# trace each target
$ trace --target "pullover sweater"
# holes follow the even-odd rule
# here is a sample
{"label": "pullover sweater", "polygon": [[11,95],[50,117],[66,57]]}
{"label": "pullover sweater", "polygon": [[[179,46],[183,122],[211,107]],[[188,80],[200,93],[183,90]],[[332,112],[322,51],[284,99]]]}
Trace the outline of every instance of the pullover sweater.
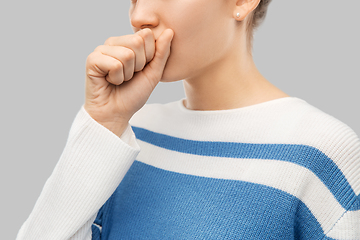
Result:
{"label": "pullover sweater", "polygon": [[236,109],[204,111],[186,109],[183,103],[184,99],[164,104],[145,104],[131,119],[125,131],[120,138],[93,119],[82,106],[71,127],[65,148],[51,175],[48,179],[30,215],[18,232],[17,240],[48,240],[83,239],[106,240],[129,239],[261,239],[287,240],[294,239],[336,239],[351,240],[360,239],[360,139],[350,127],[299,98],[286,97]]}

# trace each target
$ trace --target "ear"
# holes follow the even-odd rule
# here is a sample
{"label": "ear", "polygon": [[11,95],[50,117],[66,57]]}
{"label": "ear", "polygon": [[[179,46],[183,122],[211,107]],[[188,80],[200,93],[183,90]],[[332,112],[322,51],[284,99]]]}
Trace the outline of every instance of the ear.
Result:
{"label": "ear", "polygon": [[[259,4],[261,0],[234,0],[235,2],[234,10],[233,15],[235,19],[239,21],[243,21]],[[237,13],[240,13],[240,16],[238,17],[237,18]]]}

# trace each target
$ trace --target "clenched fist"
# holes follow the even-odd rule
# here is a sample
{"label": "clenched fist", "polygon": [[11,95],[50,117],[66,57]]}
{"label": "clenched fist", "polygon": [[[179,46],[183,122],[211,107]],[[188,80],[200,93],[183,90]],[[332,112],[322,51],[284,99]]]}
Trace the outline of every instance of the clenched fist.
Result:
{"label": "clenched fist", "polygon": [[154,89],[161,79],[168,58],[170,54],[170,46],[174,33],[172,29],[165,29],[156,41],[151,29],[146,28],[139,31],[134,34],[117,37],[111,37],[105,41],[104,45],[99,46],[86,58],[86,73],[85,102],[84,107],[91,117],[114,133],[120,137],[127,125],[130,119],[146,102]]}

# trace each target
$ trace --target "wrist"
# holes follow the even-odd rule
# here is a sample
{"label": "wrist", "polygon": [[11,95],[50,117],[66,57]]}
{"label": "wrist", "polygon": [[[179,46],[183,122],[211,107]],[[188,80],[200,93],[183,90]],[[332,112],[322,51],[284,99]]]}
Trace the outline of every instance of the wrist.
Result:
{"label": "wrist", "polygon": [[125,122],[121,123],[105,123],[107,124],[99,123],[102,125],[112,132],[120,138],[121,136],[125,131],[127,127],[128,123],[129,122]]}

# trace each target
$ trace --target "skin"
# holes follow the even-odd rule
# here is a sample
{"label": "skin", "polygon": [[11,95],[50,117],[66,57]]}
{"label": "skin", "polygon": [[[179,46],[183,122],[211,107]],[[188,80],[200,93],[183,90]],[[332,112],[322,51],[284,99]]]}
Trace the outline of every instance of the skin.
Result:
{"label": "skin", "polygon": [[[245,27],[251,13],[261,0],[149,0],[133,0],[129,10],[129,16],[133,31],[136,32],[143,28],[150,28],[154,34],[155,40],[166,28],[170,28],[175,32],[171,45],[170,55],[167,61],[162,77],[161,82],[183,81],[186,98],[183,105],[190,110],[221,110],[239,108],[289,96],[268,81],[259,71],[255,65],[251,54],[247,49],[246,31]],[[240,13],[240,17],[236,17],[236,13]]]}

